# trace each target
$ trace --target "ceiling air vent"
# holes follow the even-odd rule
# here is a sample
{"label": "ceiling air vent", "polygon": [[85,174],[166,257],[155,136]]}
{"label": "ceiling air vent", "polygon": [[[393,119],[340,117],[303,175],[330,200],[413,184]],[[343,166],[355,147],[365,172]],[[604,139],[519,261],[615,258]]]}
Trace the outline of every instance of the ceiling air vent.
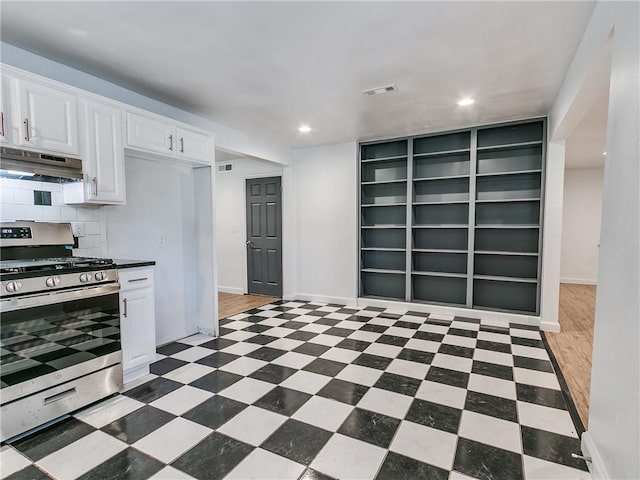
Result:
{"label": "ceiling air vent", "polygon": [[233,170],[233,164],[229,163],[228,164],[224,164],[218,165],[218,172],[229,172]]}
{"label": "ceiling air vent", "polygon": [[398,87],[394,84],[390,84],[392,85],[383,86],[370,89],[361,91],[364,95],[369,96],[385,94],[390,93],[394,93],[398,91]]}

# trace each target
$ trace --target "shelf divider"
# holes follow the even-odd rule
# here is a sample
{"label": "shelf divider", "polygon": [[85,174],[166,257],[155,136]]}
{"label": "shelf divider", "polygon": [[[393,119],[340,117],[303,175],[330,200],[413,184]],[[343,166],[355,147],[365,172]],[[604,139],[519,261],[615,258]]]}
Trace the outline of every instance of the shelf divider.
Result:
{"label": "shelf divider", "polygon": [[476,184],[477,164],[477,129],[471,130],[470,157],[470,172],[469,199],[469,210],[467,256],[467,275],[466,304],[467,308],[472,308],[473,304],[473,281],[474,265],[475,223]]}
{"label": "shelf divider", "polygon": [[407,155],[408,153],[407,168],[407,194],[406,231],[406,248],[405,269],[406,273],[405,280],[405,301],[410,303],[412,296],[412,281],[411,274],[413,258],[412,253],[413,236],[412,232],[413,216],[414,186],[413,187],[414,158],[413,152],[414,148],[414,141],[408,138]]}

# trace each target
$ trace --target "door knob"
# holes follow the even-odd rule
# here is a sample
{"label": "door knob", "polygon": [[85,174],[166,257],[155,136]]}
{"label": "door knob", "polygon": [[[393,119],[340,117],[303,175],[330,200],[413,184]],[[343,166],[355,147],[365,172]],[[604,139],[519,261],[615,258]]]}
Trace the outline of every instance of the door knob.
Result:
{"label": "door knob", "polygon": [[252,242],[249,240],[247,240],[246,243],[247,246],[250,246]]}

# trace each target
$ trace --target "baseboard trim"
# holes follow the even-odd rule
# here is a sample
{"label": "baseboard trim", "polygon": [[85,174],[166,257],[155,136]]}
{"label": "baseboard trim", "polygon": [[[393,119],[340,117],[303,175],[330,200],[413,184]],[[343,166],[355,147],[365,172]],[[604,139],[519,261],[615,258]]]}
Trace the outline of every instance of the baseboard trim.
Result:
{"label": "baseboard trim", "polygon": [[555,333],[562,331],[558,322],[542,321],[540,323],[540,329],[543,331]]}
{"label": "baseboard trim", "polygon": [[233,294],[235,294],[244,295],[245,293],[244,289],[235,287],[219,286],[218,287],[218,292]]}
{"label": "baseboard trim", "polygon": [[593,279],[568,278],[564,278],[560,277],[560,283],[574,284],[591,285],[597,285],[597,280]]}
{"label": "baseboard trim", "polygon": [[536,326],[540,326],[540,317],[530,315],[475,309],[471,309],[431,304],[415,303],[383,300],[371,298],[357,298],[357,305],[362,306],[369,306],[386,308],[400,312],[405,311],[413,311],[456,316],[481,319],[488,324],[493,324],[497,326],[504,326],[513,323]]}
{"label": "baseboard trim", "polygon": [[336,297],[312,294],[300,293],[296,293],[292,295],[286,295],[284,299],[293,301],[298,300],[331,304],[336,304],[348,306],[351,305],[356,305],[356,298],[340,297]]}
{"label": "baseboard trim", "polygon": [[608,473],[598,449],[589,432],[590,431],[585,431],[581,437],[581,447],[583,454],[587,457],[591,457],[591,462],[586,462],[593,479],[607,479],[611,478]]}

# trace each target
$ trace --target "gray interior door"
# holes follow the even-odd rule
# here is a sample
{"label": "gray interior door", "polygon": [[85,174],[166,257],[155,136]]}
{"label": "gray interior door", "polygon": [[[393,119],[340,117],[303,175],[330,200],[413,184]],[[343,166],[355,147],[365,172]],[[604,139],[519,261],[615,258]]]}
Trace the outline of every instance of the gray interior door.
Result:
{"label": "gray interior door", "polygon": [[268,295],[282,297],[282,248],[281,177],[271,177],[270,178],[250,179],[246,180],[247,257],[248,293],[253,294]]}

